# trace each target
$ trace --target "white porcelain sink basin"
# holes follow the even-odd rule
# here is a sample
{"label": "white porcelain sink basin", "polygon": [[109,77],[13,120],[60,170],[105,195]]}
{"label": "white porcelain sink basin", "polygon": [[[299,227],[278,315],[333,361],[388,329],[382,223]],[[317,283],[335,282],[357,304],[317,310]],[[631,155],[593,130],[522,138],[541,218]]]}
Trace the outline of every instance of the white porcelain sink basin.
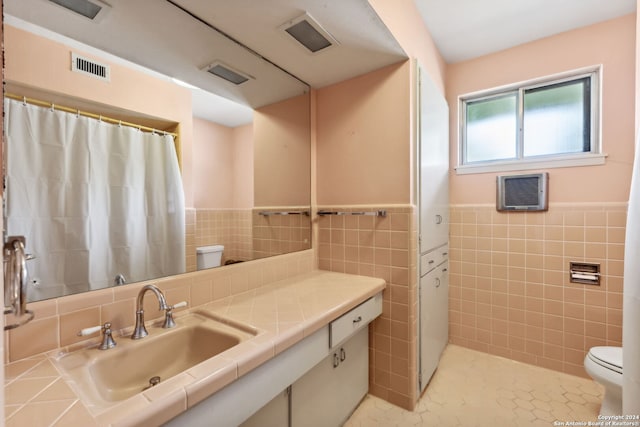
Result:
{"label": "white porcelain sink basin", "polygon": [[150,380],[154,377],[159,377],[160,383],[256,335],[256,331],[249,327],[233,326],[221,322],[202,313],[194,313],[176,319],[177,327],[170,329],[163,329],[159,326],[147,327],[149,335],[141,340],[132,340],[128,337],[120,337],[115,348],[107,350],[99,350],[95,347],[65,354],[56,360],[64,375],[77,389],[90,405],[103,406],[123,400],[141,392],[150,385]]}

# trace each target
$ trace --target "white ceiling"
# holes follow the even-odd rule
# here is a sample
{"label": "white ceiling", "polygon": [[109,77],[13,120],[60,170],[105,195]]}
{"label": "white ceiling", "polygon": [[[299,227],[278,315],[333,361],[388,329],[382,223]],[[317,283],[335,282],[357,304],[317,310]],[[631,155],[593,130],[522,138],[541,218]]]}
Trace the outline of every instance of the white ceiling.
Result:
{"label": "white ceiling", "polygon": [[[210,113],[215,110],[223,111],[214,100],[206,100],[206,91],[247,106],[255,108],[308,92],[308,85],[317,89],[404,60],[406,55],[366,0],[233,0],[105,0],[111,7],[94,22],[47,0],[4,0],[4,14],[36,25],[204,90],[194,97],[194,113],[202,117],[203,109]],[[339,42],[336,46],[311,55],[279,27],[307,11]],[[254,77],[238,87],[209,74],[202,69],[217,60]],[[214,26],[249,48],[244,48],[209,26]]]}
{"label": "white ceiling", "polygon": [[628,14],[636,11],[636,0],[414,0],[437,46],[447,63],[455,63],[498,51],[538,39]]}
{"label": "white ceiling", "polygon": [[[251,121],[251,109],[306,92],[309,87],[320,88],[405,59],[406,55],[366,0],[172,0],[175,5],[166,0],[107,0],[111,8],[98,22],[91,21],[45,0],[4,0],[4,11],[11,24],[20,23],[32,29],[34,24],[67,40],[79,42],[78,46],[90,46],[159,73],[194,85],[194,115],[232,127]],[[447,63],[455,63],[579,27],[634,12],[637,0],[414,0]],[[338,45],[316,54],[309,53],[284,33],[279,27],[305,12],[309,13],[338,41]],[[256,77],[238,88],[201,70],[217,59]],[[178,5],[249,48],[245,49],[178,8]],[[289,75],[263,58],[288,71]],[[11,15],[20,19],[11,22]]]}

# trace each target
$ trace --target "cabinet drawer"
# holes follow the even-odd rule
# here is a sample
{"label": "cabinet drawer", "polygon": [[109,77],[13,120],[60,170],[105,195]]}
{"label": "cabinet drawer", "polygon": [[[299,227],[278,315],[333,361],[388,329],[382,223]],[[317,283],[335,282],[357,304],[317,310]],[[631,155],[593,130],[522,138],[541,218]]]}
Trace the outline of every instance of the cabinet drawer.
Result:
{"label": "cabinet drawer", "polygon": [[428,273],[443,262],[448,260],[448,244],[446,244],[429,252],[425,254],[420,257],[420,273],[421,277]]}
{"label": "cabinet drawer", "polygon": [[330,349],[339,344],[354,333],[367,325],[382,313],[382,292],[378,294],[346,313],[341,317],[330,323],[329,328],[330,332],[329,345]]}

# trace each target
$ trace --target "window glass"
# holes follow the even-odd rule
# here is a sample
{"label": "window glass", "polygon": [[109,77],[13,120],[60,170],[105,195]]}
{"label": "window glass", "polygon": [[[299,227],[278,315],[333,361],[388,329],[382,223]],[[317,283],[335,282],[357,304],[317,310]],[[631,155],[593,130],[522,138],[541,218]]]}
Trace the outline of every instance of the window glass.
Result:
{"label": "window glass", "polygon": [[523,139],[524,157],[532,156],[590,151],[589,102],[585,102],[585,98],[588,98],[588,79],[581,80],[528,90],[524,91],[524,122]]}
{"label": "window glass", "polygon": [[467,103],[466,132],[466,161],[470,163],[483,161],[516,158],[517,118],[517,92],[503,96],[480,100]]}
{"label": "window glass", "polygon": [[599,107],[599,71],[594,69],[568,77],[540,79],[460,98],[461,106],[460,158],[461,166],[469,165],[471,171],[475,168],[502,168],[520,162],[525,168],[538,162],[575,161],[584,157],[575,154],[587,153],[591,161],[600,156],[600,144],[598,139]]}

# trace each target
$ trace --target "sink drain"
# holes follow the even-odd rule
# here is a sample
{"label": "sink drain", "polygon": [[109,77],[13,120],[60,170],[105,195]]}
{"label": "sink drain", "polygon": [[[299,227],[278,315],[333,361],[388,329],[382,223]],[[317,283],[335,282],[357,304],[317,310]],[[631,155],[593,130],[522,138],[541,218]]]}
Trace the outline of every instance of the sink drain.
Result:
{"label": "sink drain", "polygon": [[161,382],[161,380],[160,376],[154,376],[149,379],[149,385],[144,388],[143,387],[143,391],[151,388],[157,385]]}

